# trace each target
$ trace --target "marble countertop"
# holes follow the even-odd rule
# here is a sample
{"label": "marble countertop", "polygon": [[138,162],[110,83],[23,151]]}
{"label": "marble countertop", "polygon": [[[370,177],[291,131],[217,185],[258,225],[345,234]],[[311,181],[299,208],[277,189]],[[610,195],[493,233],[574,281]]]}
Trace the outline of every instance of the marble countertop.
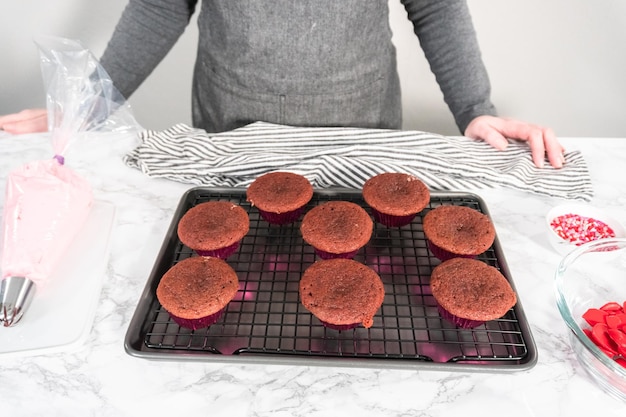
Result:
{"label": "marble countertop", "polygon": [[[178,361],[154,361],[128,355],[124,348],[125,334],[180,198],[192,186],[151,178],[122,164],[122,156],[137,144],[135,135],[95,134],[80,139],[66,154],[67,163],[92,183],[98,200],[112,203],[116,209],[116,218],[111,237],[110,254],[92,328],[85,343],[64,352],[4,357],[0,354],[0,411],[3,416],[119,416],[188,414],[193,413],[235,416],[324,416],[328,415],[395,416],[413,415],[550,416],[589,415],[624,416],[626,404],[610,397],[591,382],[576,360],[568,342],[567,331],[556,308],[553,287],[553,274],[561,257],[549,246],[543,226],[544,216],[550,208],[566,201],[508,190],[472,190],[486,202],[537,346],[539,360],[532,369],[508,373],[381,369],[343,367],[242,364]],[[561,138],[567,149],[581,149],[590,169],[595,193],[591,204],[604,208],[626,225],[626,176],[622,175],[626,152],[626,139],[594,138]],[[26,162],[50,157],[51,149],[47,135],[12,136],[0,134],[0,181],[4,184],[9,171]]]}

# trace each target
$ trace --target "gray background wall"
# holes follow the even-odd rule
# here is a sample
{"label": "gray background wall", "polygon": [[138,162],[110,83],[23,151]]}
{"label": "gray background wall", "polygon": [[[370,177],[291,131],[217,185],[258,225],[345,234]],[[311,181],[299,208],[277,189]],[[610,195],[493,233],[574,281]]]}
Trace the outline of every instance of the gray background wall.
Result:
{"label": "gray background wall", "polygon": [[[501,114],[553,127],[559,136],[626,137],[626,0],[468,0],[492,84],[493,99]],[[55,35],[79,40],[99,57],[127,0],[88,1],[80,0],[1,0],[0,8],[0,114],[10,113],[24,108],[44,106],[44,94],[36,48],[33,41],[38,35]],[[390,0],[391,22],[399,58],[399,70],[403,88],[404,128],[454,135],[459,134],[430,71],[403,8],[398,0]],[[179,122],[190,123],[190,88],[197,33],[194,20],[173,50],[130,100],[138,120],[145,128],[162,129]]]}

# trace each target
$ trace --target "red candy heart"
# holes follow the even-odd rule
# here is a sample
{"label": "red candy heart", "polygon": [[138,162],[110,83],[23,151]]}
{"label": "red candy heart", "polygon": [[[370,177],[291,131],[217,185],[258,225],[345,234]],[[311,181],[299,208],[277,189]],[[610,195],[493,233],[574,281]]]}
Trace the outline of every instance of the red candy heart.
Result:
{"label": "red candy heart", "polygon": [[626,301],[622,304],[615,302],[608,302],[599,308],[590,308],[582,315],[583,319],[592,327],[583,329],[583,331],[596,346],[620,365],[626,368]]}
{"label": "red candy heart", "polygon": [[608,333],[608,328],[606,324],[602,323],[598,323],[593,326],[591,334],[593,341],[606,352],[610,352],[614,354],[612,356],[617,355],[617,347]]}
{"label": "red candy heart", "polygon": [[594,308],[590,308],[584,313],[582,317],[593,327],[596,323],[605,323],[608,313],[602,310]]}
{"label": "red candy heart", "polygon": [[616,302],[609,302],[600,307],[600,310],[605,311],[611,313],[619,312],[623,312],[623,306]]}
{"label": "red candy heart", "polygon": [[608,327],[614,329],[619,329],[623,330],[624,325],[626,325],[626,313],[619,313],[617,314],[608,314],[605,319],[605,321]]}

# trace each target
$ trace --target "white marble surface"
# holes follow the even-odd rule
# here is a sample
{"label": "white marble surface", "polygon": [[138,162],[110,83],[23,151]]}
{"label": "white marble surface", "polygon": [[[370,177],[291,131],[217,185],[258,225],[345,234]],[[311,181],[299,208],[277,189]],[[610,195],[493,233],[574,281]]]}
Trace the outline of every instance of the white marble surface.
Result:
{"label": "white marble surface", "polygon": [[[539,362],[531,370],[504,374],[272,365],[224,364],[197,362],[153,361],[129,356],[122,346],[126,331],[180,197],[191,186],[149,178],[123,164],[122,155],[136,144],[133,135],[94,135],[83,138],[72,147],[66,156],[67,163],[92,183],[98,199],[113,203],[117,210],[117,220],[113,230],[111,251],[93,328],[85,344],[69,352],[21,357],[0,357],[0,415],[5,416],[120,416],[185,414],[243,416],[316,416],[339,415],[379,416],[431,416],[446,415],[516,416],[625,415],[626,404],[609,397],[591,382],[576,361],[568,343],[567,332],[556,307],[553,291],[553,275],[560,258],[550,247],[544,234],[543,217],[549,208],[565,201],[505,190],[476,191],[485,201],[496,225],[499,238],[537,345]],[[623,171],[626,158],[626,139],[562,138],[567,149],[581,149],[590,167],[595,190],[594,205],[605,208],[626,225],[626,176]],[[8,172],[22,163],[51,156],[51,148],[45,135],[12,136],[0,134],[0,180],[3,189]]]}

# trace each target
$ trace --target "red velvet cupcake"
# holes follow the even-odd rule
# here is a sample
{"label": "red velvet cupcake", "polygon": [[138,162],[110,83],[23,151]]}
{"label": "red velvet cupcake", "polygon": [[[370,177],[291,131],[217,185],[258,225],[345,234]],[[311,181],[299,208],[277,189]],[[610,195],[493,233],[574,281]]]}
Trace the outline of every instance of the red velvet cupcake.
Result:
{"label": "red velvet cupcake", "polygon": [[431,274],[430,281],[431,290],[441,317],[461,328],[473,328],[483,324],[487,321],[494,320],[502,317],[516,304],[517,300],[515,293],[507,280],[497,269],[479,260],[464,258],[454,258],[443,262],[434,268]]}
{"label": "red velvet cupcake", "polygon": [[238,290],[238,278],[236,272],[224,261],[218,258],[208,257],[192,257],[179,262],[172,267],[164,274],[159,283],[156,292],[157,299],[168,313],[173,321],[183,327],[195,330],[209,326],[217,321],[225,310],[227,305],[234,297]]}
{"label": "red velvet cupcake", "polygon": [[368,243],[373,232],[373,222],[367,212],[361,207],[355,203],[343,201],[330,201],[315,207],[307,212],[302,220],[300,228],[303,240],[314,248],[315,252],[323,259],[340,258],[353,258],[363,246]]}
{"label": "red velvet cupcake", "polygon": [[260,176],[253,181],[247,189],[247,201],[258,210],[262,218],[269,223],[279,225],[293,223],[299,219],[306,205],[311,199],[313,195],[313,187],[306,177],[298,174],[287,172],[272,172]]}
{"label": "red velvet cupcake", "polygon": [[227,201],[211,201],[196,205],[190,209],[183,215],[178,224],[177,233],[181,242],[202,256],[210,256],[225,259],[238,249],[240,242],[249,230],[249,217],[245,210],[239,206]]}
{"label": "red velvet cupcake", "polygon": [[495,229],[488,216],[473,209],[465,206],[443,205],[431,210],[423,217],[423,230],[431,252],[442,261],[456,257],[474,258],[489,249],[495,240]]}
{"label": "red velvet cupcake", "polygon": [[403,173],[382,173],[371,178],[363,184],[362,194],[366,203],[370,206],[374,220],[388,227],[400,227],[411,223],[415,216],[427,206],[430,200],[430,191],[422,181],[411,175]]}
{"label": "red velvet cupcake", "polygon": [[324,326],[337,330],[348,330],[362,325],[367,328],[371,327],[376,313],[383,303],[385,293],[382,281],[376,272],[370,268],[356,261],[349,259],[330,259],[317,261],[306,269],[300,281],[299,290],[301,301],[304,307],[317,317]]}

